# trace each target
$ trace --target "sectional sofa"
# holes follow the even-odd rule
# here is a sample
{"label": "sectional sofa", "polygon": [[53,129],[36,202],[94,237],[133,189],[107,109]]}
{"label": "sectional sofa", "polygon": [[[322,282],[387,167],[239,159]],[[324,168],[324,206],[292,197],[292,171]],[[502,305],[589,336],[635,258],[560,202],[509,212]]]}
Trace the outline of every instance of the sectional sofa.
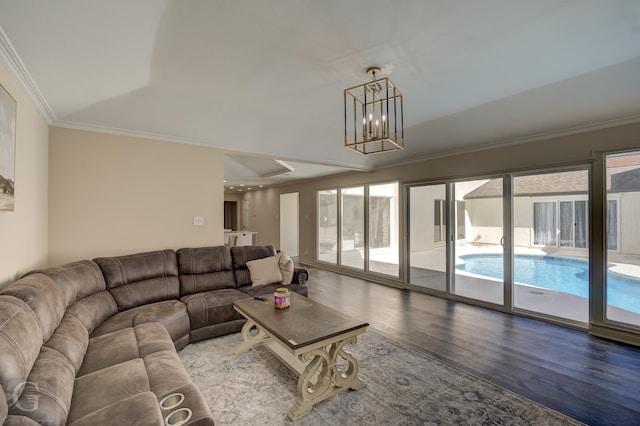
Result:
{"label": "sectional sofa", "polygon": [[[80,261],[29,273],[0,290],[0,421],[7,425],[160,425],[164,424],[213,425],[214,421],[206,402],[180,362],[176,351],[193,342],[239,331],[245,321],[233,308],[233,301],[258,295],[269,295],[284,283],[278,282],[254,285],[246,262],[278,259],[274,246],[218,246],[158,251]],[[308,273],[304,268],[294,268],[290,289],[306,296]]]}

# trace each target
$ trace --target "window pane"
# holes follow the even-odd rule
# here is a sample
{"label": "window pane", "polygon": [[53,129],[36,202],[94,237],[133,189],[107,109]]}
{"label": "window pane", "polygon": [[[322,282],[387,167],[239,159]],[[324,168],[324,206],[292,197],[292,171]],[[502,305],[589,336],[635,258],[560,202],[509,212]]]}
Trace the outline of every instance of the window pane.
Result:
{"label": "window pane", "polygon": [[341,241],[341,265],[364,269],[364,204],[364,186],[341,189],[342,218]]}
{"label": "window pane", "polygon": [[588,226],[587,213],[587,201],[575,201],[575,247],[580,248],[588,248],[587,240],[588,242],[587,233]]}
{"label": "window pane", "polygon": [[455,182],[454,187],[456,213],[457,239],[454,246],[455,272],[451,291],[457,295],[502,305],[504,304],[504,264],[502,243],[504,234],[503,227],[503,178],[495,178],[461,182]]}
{"label": "window pane", "polygon": [[369,271],[395,276],[399,276],[399,242],[398,235],[399,231],[398,208],[398,183],[393,183],[369,186]]}
{"label": "window pane", "polygon": [[633,326],[640,327],[640,223],[638,219],[640,215],[640,150],[629,153],[608,155],[606,159],[607,191],[607,243],[609,250],[607,254],[607,265],[608,269],[606,285],[607,318]]}
{"label": "window pane", "polygon": [[573,230],[574,226],[573,215],[573,202],[560,202],[560,246],[565,247],[569,247],[573,246]]}
{"label": "window pane", "polygon": [[[409,255],[408,282],[413,285],[441,291],[446,291],[446,247],[444,243],[445,228],[444,199],[446,195],[446,186],[442,184],[435,184],[413,187],[409,191]],[[433,219],[429,216],[433,213]]]}
{"label": "window pane", "polygon": [[443,233],[444,231],[444,221],[443,223],[444,215],[444,200],[434,200],[434,242],[444,242],[444,237]]}
{"label": "window pane", "polygon": [[513,182],[514,257],[513,262],[513,308],[584,323],[589,322],[589,265],[588,252],[573,247],[587,248],[587,214],[589,179],[588,169],[515,176]]}
{"label": "window pane", "polygon": [[318,251],[318,260],[333,263],[337,263],[337,225],[338,221],[337,200],[337,189],[325,190],[318,191]]}
{"label": "window pane", "polygon": [[462,240],[466,238],[466,222],[465,201],[456,201],[456,212],[457,239]]}
{"label": "window pane", "polygon": [[617,214],[617,200],[607,200],[607,242],[608,250],[617,250],[618,233]]}
{"label": "window pane", "polygon": [[534,233],[534,244],[537,245],[556,246],[556,202],[533,202],[534,215],[533,219]]}

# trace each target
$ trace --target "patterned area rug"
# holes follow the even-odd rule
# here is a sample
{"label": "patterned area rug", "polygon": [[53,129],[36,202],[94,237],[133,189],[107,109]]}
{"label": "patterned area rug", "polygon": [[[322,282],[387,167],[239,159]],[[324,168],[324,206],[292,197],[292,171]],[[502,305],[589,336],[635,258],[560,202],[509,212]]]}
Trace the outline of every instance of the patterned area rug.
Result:
{"label": "patterned area rug", "polygon": [[[369,328],[367,332],[360,336],[356,345],[345,347],[358,359],[361,379],[368,383],[366,387],[357,391],[347,391],[316,405],[309,414],[296,421],[297,425],[500,425],[580,425],[581,423],[525,398],[473,376],[403,344],[389,339]],[[293,423],[285,416],[295,400],[297,377],[265,348],[257,347],[243,354],[235,355],[232,350],[241,342],[240,333],[189,345],[179,353],[180,358],[195,383],[202,391],[208,402],[217,425],[274,425]]]}

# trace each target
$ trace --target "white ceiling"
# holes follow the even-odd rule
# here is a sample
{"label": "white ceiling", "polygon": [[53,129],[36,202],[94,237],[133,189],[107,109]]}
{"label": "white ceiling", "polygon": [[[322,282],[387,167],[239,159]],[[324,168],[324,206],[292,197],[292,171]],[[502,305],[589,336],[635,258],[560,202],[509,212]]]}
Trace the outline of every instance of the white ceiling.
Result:
{"label": "white ceiling", "polygon": [[[274,158],[295,165],[295,171],[276,179],[299,179],[351,169],[365,170],[459,152],[640,120],[640,0],[397,0],[272,0],[268,1],[214,0],[0,0],[0,25],[10,49],[14,49],[25,68],[42,110],[53,125],[115,132],[221,147],[237,153],[252,153],[272,164]],[[367,157],[345,148],[343,141],[343,90],[369,79],[364,70],[373,64],[393,70],[390,77],[404,94],[406,150]],[[245,168],[242,173],[259,176],[264,164]],[[226,160],[230,182],[237,166]],[[307,169],[307,176],[296,175]]]}

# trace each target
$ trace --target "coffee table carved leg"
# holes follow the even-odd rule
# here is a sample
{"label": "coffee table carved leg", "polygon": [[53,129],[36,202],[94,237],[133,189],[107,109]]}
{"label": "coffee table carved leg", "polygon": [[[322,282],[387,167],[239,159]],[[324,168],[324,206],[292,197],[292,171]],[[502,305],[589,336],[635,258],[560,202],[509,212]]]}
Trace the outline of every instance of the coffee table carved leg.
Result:
{"label": "coffee table carved leg", "polygon": [[256,325],[256,323],[251,320],[247,320],[241,331],[241,333],[243,340],[234,350],[234,354],[240,354],[245,352],[254,346],[259,344],[269,339],[269,335],[260,327]]}
{"label": "coffee table carved leg", "polygon": [[[352,337],[321,348],[315,349],[300,355],[299,359],[307,365],[298,380],[297,389],[298,398],[288,413],[290,419],[295,420],[307,414],[315,404],[347,389],[358,390],[367,385],[358,376],[358,364],[356,359],[348,352],[343,349],[346,344],[356,344],[357,337]],[[343,359],[347,364],[346,370],[342,371],[338,365],[339,358]]]}

